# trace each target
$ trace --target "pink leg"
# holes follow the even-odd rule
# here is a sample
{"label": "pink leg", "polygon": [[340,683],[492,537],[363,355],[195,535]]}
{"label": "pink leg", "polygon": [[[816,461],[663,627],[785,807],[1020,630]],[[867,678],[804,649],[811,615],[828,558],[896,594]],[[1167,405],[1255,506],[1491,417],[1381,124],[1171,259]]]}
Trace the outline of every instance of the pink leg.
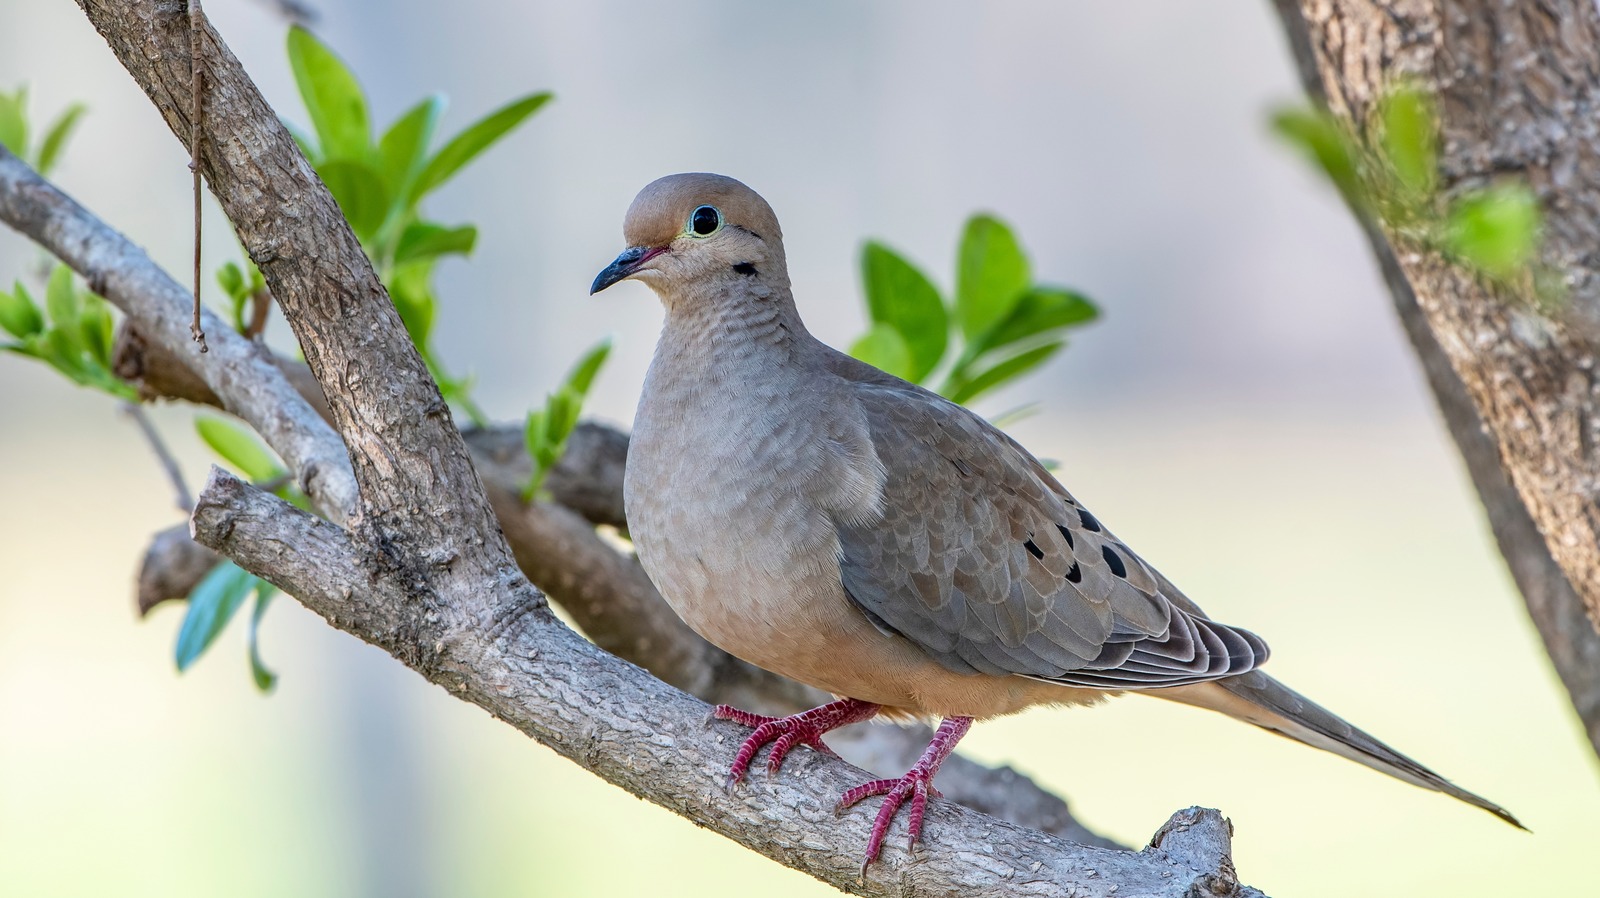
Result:
{"label": "pink leg", "polygon": [[908,821],[909,838],[908,847],[914,847],[919,840],[928,797],[940,795],[931,784],[939,768],[971,726],[973,717],[953,717],[943,720],[925,751],[914,766],[902,778],[876,780],[851,789],[841,797],[839,804],[841,810],[871,796],[884,795],[885,799],[875,819],[863,865],[863,870],[878,856],[897,809],[910,797],[911,805]]}
{"label": "pink leg", "polygon": [[820,740],[823,734],[846,725],[866,720],[876,715],[881,706],[847,697],[790,717],[777,718],[754,714],[725,705],[718,705],[713,712],[714,718],[732,721],[755,729],[738,750],[727,780],[730,786],[743,778],[755,756],[764,745],[772,744],[767,765],[768,773],[776,773],[787,755],[796,745],[803,744],[830,756],[838,756]]}

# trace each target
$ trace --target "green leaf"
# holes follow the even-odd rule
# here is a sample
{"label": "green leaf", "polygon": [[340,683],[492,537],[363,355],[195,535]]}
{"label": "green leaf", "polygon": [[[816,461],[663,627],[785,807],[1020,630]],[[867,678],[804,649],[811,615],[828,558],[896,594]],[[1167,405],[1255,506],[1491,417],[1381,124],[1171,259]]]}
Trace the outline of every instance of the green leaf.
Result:
{"label": "green leaf", "polygon": [[405,196],[412,178],[421,168],[438,121],[447,105],[445,98],[438,93],[418,103],[393,123],[380,139],[379,152],[383,177],[390,192],[395,196]]}
{"label": "green leaf", "polygon": [[284,470],[272,454],[249,433],[225,420],[213,417],[197,417],[195,423],[198,434],[209,447],[249,479],[256,482],[268,481],[282,475]]}
{"label": "green leaf", "polygon": [[474,248],[477,235],[476,226],[468,225],[451,228],[428,222],[414,222],[406,227],[397,245],[394,260],[396,264],[419,259],[427,259],[449,254],[470,255]]}
{"label": "green leaf", "polygon": [[321,149],[327,159],[359,160],[366,158],[370,143],[370,130],[366,101],[359,84],[351,71],[329,48],[301,26],[291,26],[288,37],[288,55],[298,88],[320,142]]}
{"label": "green leaf", "polygon": [[246,295],[243,271],[234,261],[228,261],[216,271],[216,279],[219,285],[228,296],[238,299]]}
{"label": "green leaf", "polygon": [[[426,346],[435,318],[437,303],[431,288],[432,259],[417,259],[404,264],[397,264],[390,274],[388,285],[390,296],[415,344],[420,348]],[[444,386],[440,371],[435,370],[435,377]]]}
{"label": "green leaf", "polygon": [[260,622],[278,590],[271,584],[258,578],[255,589],[255,604],[249,621],[248,634],[248,652],[253,682],[261,693],[268,693],[273,689],[277,680],[277,675],[265,666],[260,656],[258,634]]}
{"label": "green leaf", "polygon": [[1334,118],[1324,111],[1305,109],[1281,109],[1272,116],[1272,128],[1286,141],[1298,147],[1313,160],[1349,203],[1363,209],[1369,204],[1366,192],[1362,187],[1357,163],[1358,153],[1353,141]]}
{"label": "green leaf", "polygon": [[411,203],[437,188],[483,151],[521,123],[551,99],[552,95],[546,91],[521,98],[491,113],[457,134],[428,161],[414,183],[409,195]]}
{"label": "green leaf", "polygon": [[950,326],[946,309],[937,289],[925,275],[908,261],[881,243],[870,241],[863,246],[861,264],[865,295],[872,320],[876,323],[890,326],[901,337],[910,362],[901,376],[918,383],[936,367],[947,349]]}
{"label": "green leaf", "polygon": [[984,393],[1022,375],[1043,363],[1061,349],[1064,343],[1060,341],[1053,341],[1017,354],[972,377],[947,385],[944,392],[951,401],[964,404]]}
{"label": "green leaf", "polygon": [[316,171],[332,193],[355,232],[365,241],[373,237],[388,215],[391,197],[379,173],[367,163],[353,160],[335,160],[324,162]]}
{"label": "green leaf", "polygon": [[888,324],[877,323],[850,346],[850,355],[895,376],[910,380],[915,366],[910,349],[901,334]]}
{"label": "green leaf", "polygon": [[46,287],[46,307],[51,323],[57,327],[74,327],[80,312],[79,294],[74,287],[72,270],[59,262],[52,270]]}
{"label": "green leaf", "polygon": [[48,175],[53,168],[78,121],[86,111],[86,107],[79,103],[74,103],[63,112],[48,129],[42,141],[38,152],[37,169],[41,175]]}
{"label": "green leaf", "polygon": [[959,250],[956,299],[956,313],[963,333],[969,340],[981,335],[1009,313],[1029,284],[1029,266],[1011,230],[996,218],[986,215],[974,215],[967,223]]}
{"label": "green leaf", "polygon": [[24,340],[42,331],[44,326],[43,316],[19,281],[15,286],[15,292],[11,293],[0,291],[0,328],[15,337]]}
{"label": "green leaf", "polygon": [[43,342],[39,344],[40,356],[58,370],[79,384],[89,385],[92,381],[83,361],[84,348],[81,343],[81,333],[74,327],[50,327],[43,336]]}
{"label": "green leaf", "polygon": [[13,94],[0,93],[0,143],[18,157],[27,159],[28,128],[26,115],[27,87],[23,85]]}
{"label": "green leaf", "polygon": [[1434,115],[1428,96],[1414,87],[1405,87],[1389,93],[1381,102],[1380,113],[1382,122],[1381,147],[1402,189],[1417,197],[1432,196],[1436,174],[1437,156],[1434,131]]}
{"label": "green leaf", "polygon": [[575,365],[564,383],[580,397],[586,396],[594,380],[607,358],[611,347],[611,340],[607,338],[602,340],[588,351]]}
{"label": "green leaf", "polygon": [[82,304],[78,321],[83,344],[93,359],[101,368],[109,370],[114,338],[114,326],[109,304],[102,298],[87,292],[80,297]]}
{"label": "green leaf", "polygon": [[210,646],[255,586],[258,579],[230,561],[223,561],[214,568],[190,594],[185,618],[180,628],[175,648],[176,668],[182,673]]}
{"label": "green leaf", "polygon": [[1495,277],[1505,278],[1522,270],[1531,262],[1538,247],[1541,218],[1538,200],[1527,187],[1518,184],[1497,186],[1464,198],[1451,208],[1446,225],[1446,244],[1450,251],[1471,265]]}
{"label": "green leaf", "polygon": [[969,346],[970,358],[976,358],[984,353],[1055,330],[1089,322],[1098,317],[1099,311],[1088,298],[1080,293],[1060,288],[1040,286],[1026,292],[1007,316]]}

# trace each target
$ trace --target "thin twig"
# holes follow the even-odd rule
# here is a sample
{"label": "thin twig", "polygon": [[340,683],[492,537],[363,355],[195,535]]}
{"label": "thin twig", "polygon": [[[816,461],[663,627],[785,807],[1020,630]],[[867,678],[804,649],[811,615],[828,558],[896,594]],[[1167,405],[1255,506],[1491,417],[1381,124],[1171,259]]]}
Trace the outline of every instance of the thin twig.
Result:
{"label": "thin twig", "polygon": [[179,511],[186,515],[190,514],[194,507],[194,501],[182,474],[181,468],[141,405],[133,402],[123,403],[122,410],[133,420],[143,434],[172,485],[175,492],[175,500]]}
{"label": "thin twig", "polygon": [[300,2],[296,0],[259,0],[290,22],[303,25],[312,25],[319,19],[319,12],[309,4]]}
{"label": "thin twig", "polygon": [[190,27],[191,75],[191,99],[190,138],[193,204],[193,315],[190,333],[203,354],[208,351],[204,332],[201,325],[202,197],[200,158],[201,153],[203,73],[201,51],[201,38],[203,31],[203,14],[200,0],[189,0],[188,12]]}
{"label": "thin twig", "polygon": [[258,339],[263,336],[268,322],[272,305],[272,298],[269,290],[264,287],[253,292],[251,296],[252,304],[251,317],[244,330],[244,335],[251,339]]}

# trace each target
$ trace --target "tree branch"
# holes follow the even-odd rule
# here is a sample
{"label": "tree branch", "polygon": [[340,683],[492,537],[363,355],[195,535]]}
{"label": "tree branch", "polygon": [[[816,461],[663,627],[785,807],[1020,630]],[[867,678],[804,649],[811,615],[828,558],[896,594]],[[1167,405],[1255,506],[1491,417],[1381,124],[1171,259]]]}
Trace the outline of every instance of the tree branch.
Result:
{"label": "tree branch", "polygon": [[[173,358],[195,351],[188,332],[190,317],[188,292],[150,260],[145,252],[43,179],[4,147],[0,147],[0,219],[35,241],[85,278],[91,289],[109,300],[131,319],[141,322],[145,333]],[[355,507],[356,486],[338,436],[301,398],[273,364],[270,350],[237,334],[208,311],[204,314],[205,329],[214,335],[206,362],[195,370],[222,407],[249,423],[296,474],[300,488],[323,510],[338,521]]]}
{"label": "tree branch", "polygon": [[1399,77],[1420,78],[1439,94],[1443,191],[1461,190],[1508,172],[1521,173],[1541,196],[1546,218],[1544,261],[1564,274],[1572,288],[1565,309],[1550,316],[1469,279],[1433,253],[1397,250],[1397,240],[1369,217],[1361,219],[1404,327],[1487,511],[1493,533],[1596,751],[1600,754],[1600,640],[1594,626],[1600,598],[1600,397],[1594,362],[1600,343],[1600,268],[1593,249],[1600,239],[1600,138],[1591,127],[1600,93],[1600,16],[1588,0],[1509,5],[1467,0],[1436,4],[1274,1],[1306,90],[1362,132],[1366,114]]}
{"label": "tree branch", "polygon": [[[1230,826],[1213,810],[1191,809],[1175,815],[1143,852],[1090,848],[1000,821],[942,800],[931,803],[927,841],[914,858],[894,849],[861,880],[856,856],[871,827],[870,814],[833,815],[833,797],[867,774],[809,751],[797,756],[783,775],[729,794],[719,785],[744,731],[733,724],[709,720],[706,706],[574,636],[538,601],[512,586],[504,594],[479,596],[479,606],[426,621],[417,621],[415,587],[404,572],[367,567],[371,553],[352,535],[214,468],[192,520],[195,538],[297,597],[336,626],[392,652],[431,681],[475,704],[608,780],[778,861],[852,893],[865,895],[1058,896],[1248,896],[1261,894],[1238,884],[1229,855]],[[417,637],[435,640],[431,651],[417,652]]]}

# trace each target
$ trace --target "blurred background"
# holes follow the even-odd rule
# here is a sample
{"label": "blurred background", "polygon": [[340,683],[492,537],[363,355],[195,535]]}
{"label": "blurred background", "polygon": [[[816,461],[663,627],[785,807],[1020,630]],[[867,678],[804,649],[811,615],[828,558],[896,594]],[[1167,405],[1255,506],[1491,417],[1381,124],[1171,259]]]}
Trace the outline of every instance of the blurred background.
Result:
{"label": "blurred background", "polygon": [[[654,177],[683,169],[728,172],[763,192],[783,219],[797,297],[811,329],[837,346],[864,330],[855,256],[864,237],[882,238],[950,286],[958,230],[969,212],[991,209],[1016,227],[1042,280],[1086,290],[1105,314],[1043,371],[979,406],[989,414],[1038,400],[1041,413],[1013,427],[1111,527],[1219,618],[1250,627],[1273,644],[1272,673],[1448,776],[1514,810],[1534,832],[1520,833],[1475,810],[1214,715],[1135,697],[1095,710],[1034,712],[976,727],[962,749],[1022,769],[1067,797],[1089,826],[1137,847],[1178,807],[1214,805],[1234,821],[1240,878],[1274,895],[1560,894],[1592,890],[1592,835],[1600,826],[1596,764],[1524,613],[1352,220],[1310,169],[1266,132],[1268,110],[1301,99],[1268,3],[814,2],[805,4],[314,0],[320,33],[362,77],[380,125],[432,90],[449,94],[448,133],[523,92],[550,88],[558,100],[437,196],[432,217],[481,225],[475,258],[444,263],[438,347],[446,362],[481,378],[477,396],[494,418],[512,421],[542,399],[583,347],[610,333],[616,346],[589,402],[592,415],[627,426],[661,317],[652,294],[634,284],[588,299],[589,279],[621,249],[620,219],[635,190]],[[829,894],[833,892],[603,783],[285,600],[268,613],[261,639],[280,686],[265,698],[249,682],[241,621],[184,677],[173,672],[177,605],[136,620],[130,583],[149,534],[181,520],[147,446],[114,405],[26,359],[0,358],[0,894],[23,896],[381,896]],[[91,107],[55,179],[183,279],[189,263],[189,177],[179,145],[73,4],[0,0],[0,88],[30,83],[39,121],[78,99]],[[285,24],[262,3],[212,0],[206,11],[283,116],[305,125],[284,54]],[[209,462],[184,408],[154,412],[197,484]],[[0,232],[0,281],[31,271],[37,250]],[[239,252],[214,205],[208,223],[208,269]]]}

